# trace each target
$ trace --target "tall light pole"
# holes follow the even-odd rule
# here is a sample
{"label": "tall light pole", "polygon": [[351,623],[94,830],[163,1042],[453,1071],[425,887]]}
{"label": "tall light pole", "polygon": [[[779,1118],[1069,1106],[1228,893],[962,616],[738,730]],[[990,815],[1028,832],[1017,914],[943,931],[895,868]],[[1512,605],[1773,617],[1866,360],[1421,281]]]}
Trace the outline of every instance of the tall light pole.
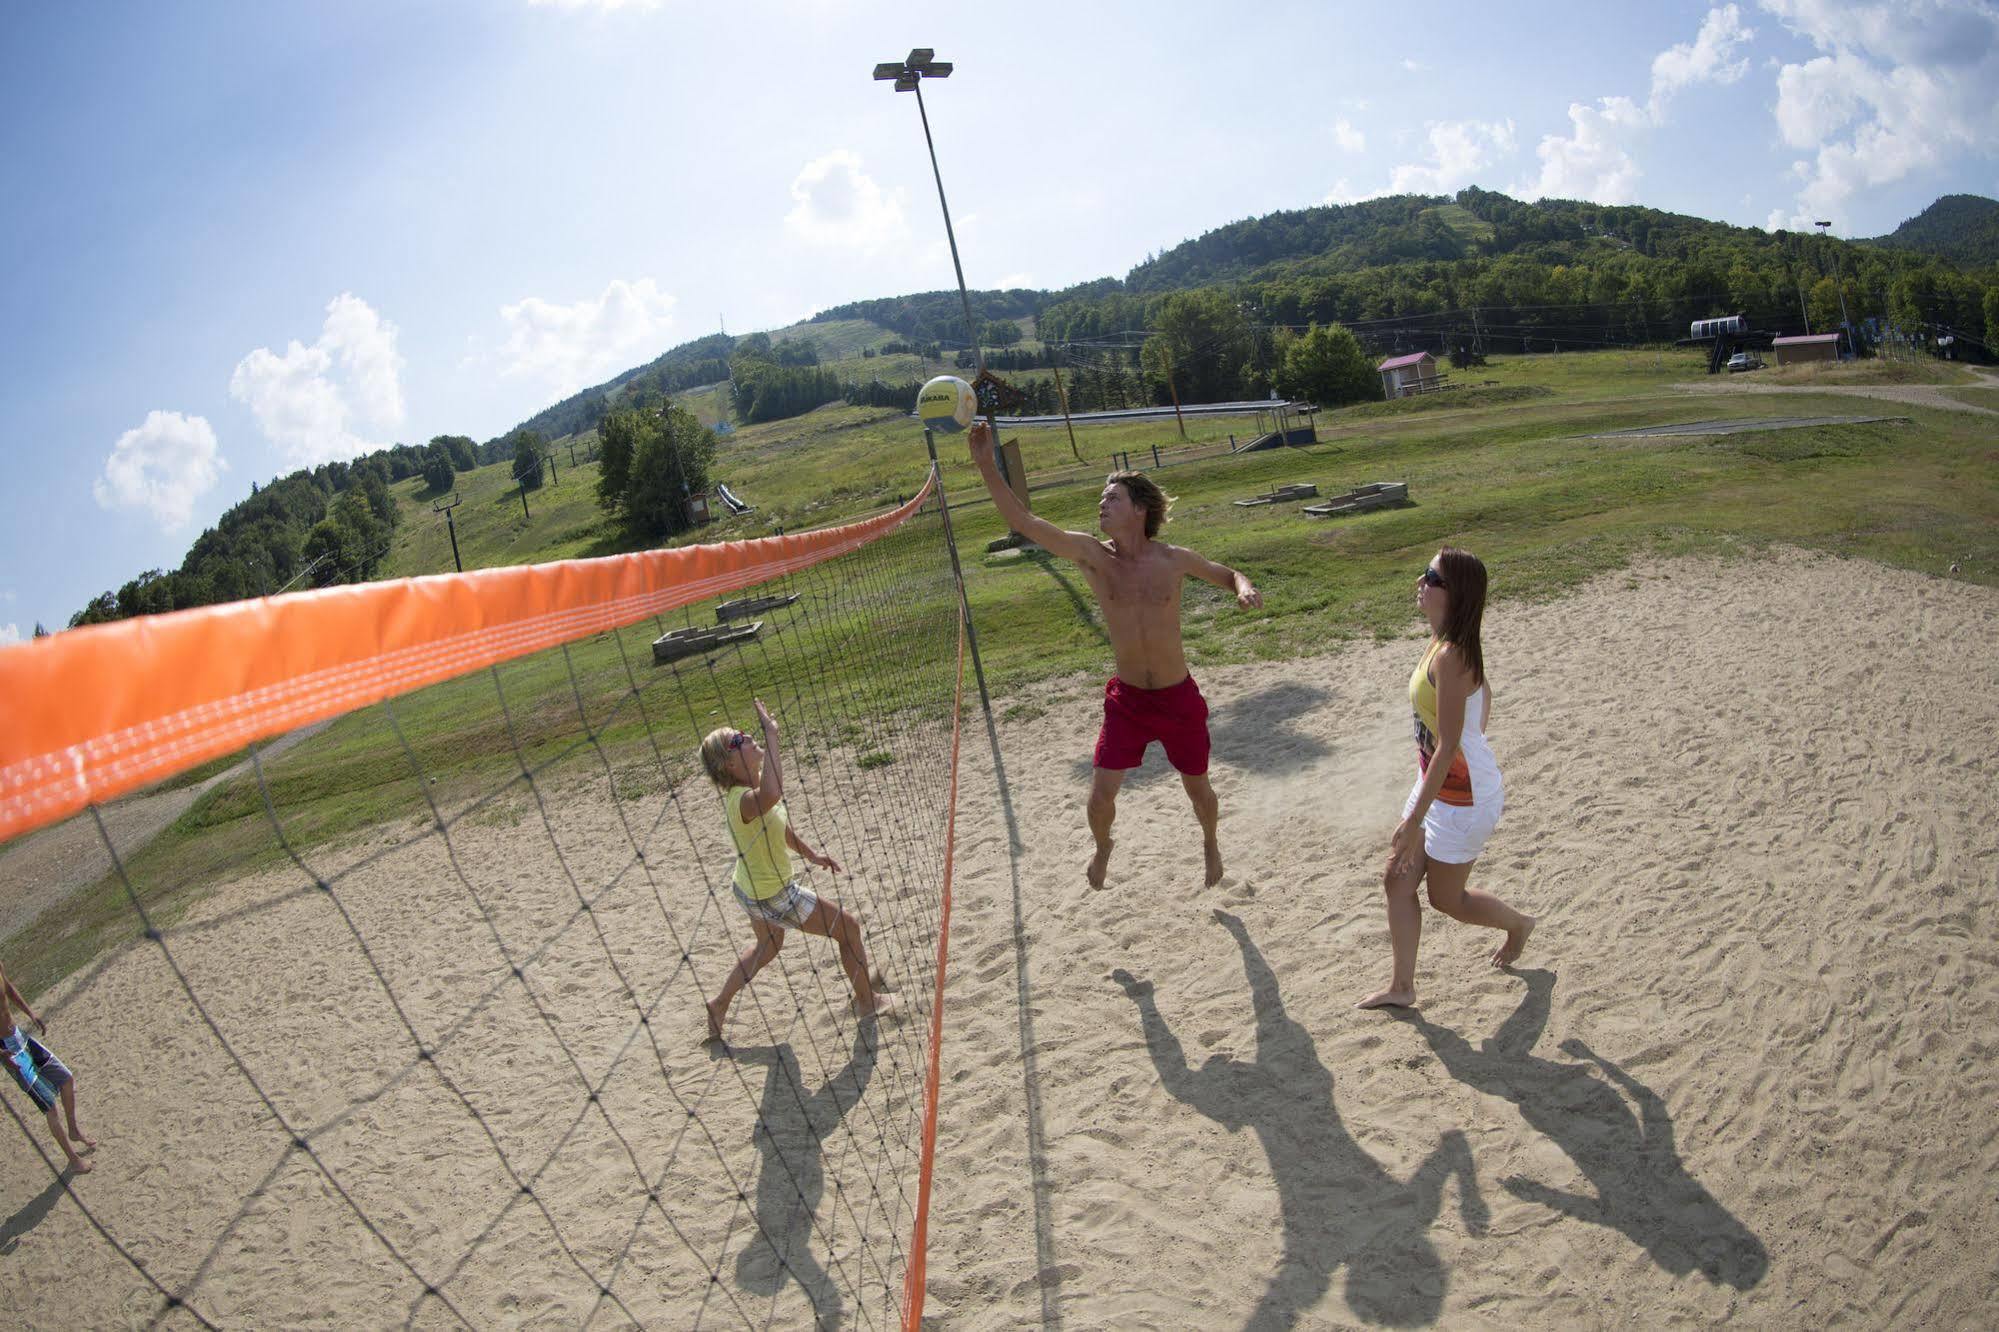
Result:
{"label": "tall light pole", "polygon": [[896,92],[915,92],[917,101],[961,298],[963,313],[978,369],[983,372],[984,364],[948,207],[920,85],[923,78],[947,78],[954,69],[953,63],[934,60],[934,49],[916,47],[903,62],[882,62],[874,67],[873,76],[876,81],[891,81]]}
{"label": "tall light pole", "polygon": [[[1840,269],[1838,251],[1835,249],[1835,281],[1840,300],[1842,325],[1850,341],[1853,335],[1844,297],[1843,282]],[[1813,222],[1822,237],[1828,237],[1831,220],[1820,220]]]}
{"label": "tall light pole", "polygon": [[[979,372],[984,373],[983,353],[978,339],[927,116],[920,90],[921,79],[949,77],[954,65],[935,60],[932,48],[915,48],[903,62],[884,62],[874,66],[873,77],[878,81],[892,81],[896,92],[915,92],[942,211],[968,333]],[[950,522],[949,511],[932,433],[926,428],[925,437],[937,490],[940,513],[960,595],[961,614],[984,710],[990,725],[991,705],[970,608]],[[986,418],[1003,483],[1007,480],[1005,455],[999,444],[994,413],[987,411]]]}
{"label": "tall light pole", "polygon": [[[936,61],[932,48],[916,48],[901,62],[881,62],[874,67],[873,78],[877,81],[891,81],[895,91],[915,93],[950,249],[969,341],[974,353],[977,370],[982,376],[986,368],[957,247],[921,88],[923,78],[948,78],[954,69],[952,62]],[[995,448],[995,460],[1003,480],[1010,482],[1004,451],[1000,449],[995,415],[989,410],[986,415]]]}

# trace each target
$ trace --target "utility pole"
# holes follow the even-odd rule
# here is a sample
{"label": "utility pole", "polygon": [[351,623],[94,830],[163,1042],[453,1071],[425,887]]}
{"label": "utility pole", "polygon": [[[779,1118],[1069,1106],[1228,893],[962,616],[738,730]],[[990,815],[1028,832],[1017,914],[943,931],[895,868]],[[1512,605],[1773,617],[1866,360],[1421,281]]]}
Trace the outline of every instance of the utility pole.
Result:
{"label": "utility pole", "polygon": [[1066,392],[1063,385],[1059,365],[1060,354],[1058,350],[1051,355],[1051,367],[1054,372],[1054,378],[1060,404],[1073,454],[1079,463],[1084,461],[1081,457],[1074,434]]}
{"label": "utility pole", "polygon": [[458,544],[455,535],[455,523],[452,512],[462,501],[455,490],[445,499],[433,505],[433,512],[443,514],[446,518],[454,560],[454,567],[457,572],[463,573]]}
{"label": "utility pole", "polygon": [[[1840,300],[1842,326],[1850,342],[1852,335],[1852,328],[1846,305],[1838,251],[1836,247],[1833,252],[1835,261],[1835,281]],[[1814,222],[1822,237],[1827,236],[1831,223],[1828,219]]]}

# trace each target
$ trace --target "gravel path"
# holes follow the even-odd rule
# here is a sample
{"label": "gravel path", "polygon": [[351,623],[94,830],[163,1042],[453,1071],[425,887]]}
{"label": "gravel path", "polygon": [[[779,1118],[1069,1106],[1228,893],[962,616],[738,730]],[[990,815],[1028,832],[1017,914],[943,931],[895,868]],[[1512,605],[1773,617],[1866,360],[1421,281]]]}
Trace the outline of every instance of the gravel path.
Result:
{"label": "gravel path", "polygon": [[[48,909],[95,882],[112,867],[95,819],[86,811],[63,822],[39,830],[0,848],[0,940],[9,940]],[[170,825],[210,788],[243,772],[249,765],[248,758],[200,782],[180,789],[134,794],[99,808],[105,831],[121,858],[128,858]],[[260,753],[271,759],[326,725],[318,722],[267,742]]]}

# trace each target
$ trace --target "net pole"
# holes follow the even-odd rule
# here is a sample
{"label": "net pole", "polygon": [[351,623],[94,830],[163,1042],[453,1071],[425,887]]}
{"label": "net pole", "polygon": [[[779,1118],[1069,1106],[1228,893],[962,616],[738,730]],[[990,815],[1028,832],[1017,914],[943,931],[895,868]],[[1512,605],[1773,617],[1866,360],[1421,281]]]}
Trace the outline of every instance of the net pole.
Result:
{"label": "net pole", "polygon": [[969,643],[971,659],[983,709],[988,716],[992,713],[990,698],[984,674],[957,547],[949,511],[948,498],[943,486],[933,432],[926,426],[924,436],[931,466],[931,482],[935,486],[946,544],[949,552],[953,576],[958,591],[964,636]]}
{"label": "net pole", "polygon": [[961,620],[952,734],[952,759],[949,786],[934,994],[931,1013],[917,1196],[908,1262],[904,1302],[904,1332],[920,1332],[927,1262],[927,1226],[934,1161],[941,1068],[941,1034],[951,908],[959,765],[959,745],[962,722],[962,688],[969,618]]}

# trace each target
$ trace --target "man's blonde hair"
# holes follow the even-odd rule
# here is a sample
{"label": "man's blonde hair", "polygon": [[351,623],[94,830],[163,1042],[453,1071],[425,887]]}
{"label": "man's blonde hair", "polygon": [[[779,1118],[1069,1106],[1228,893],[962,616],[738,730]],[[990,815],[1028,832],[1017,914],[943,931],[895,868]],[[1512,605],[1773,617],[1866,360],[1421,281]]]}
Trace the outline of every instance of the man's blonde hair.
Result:
{"label": "man's blonde hair", "polygon": [[1166,521],[1173,497],[1167,495],[1150,477],[1139,471],[1126,470],[1114,472],[1107,477],[1107,484],[1114,483],[1123,486],[1132,501],[1144,510],[1146,515],[1144,533],[1148,539],[1155,538]]}

